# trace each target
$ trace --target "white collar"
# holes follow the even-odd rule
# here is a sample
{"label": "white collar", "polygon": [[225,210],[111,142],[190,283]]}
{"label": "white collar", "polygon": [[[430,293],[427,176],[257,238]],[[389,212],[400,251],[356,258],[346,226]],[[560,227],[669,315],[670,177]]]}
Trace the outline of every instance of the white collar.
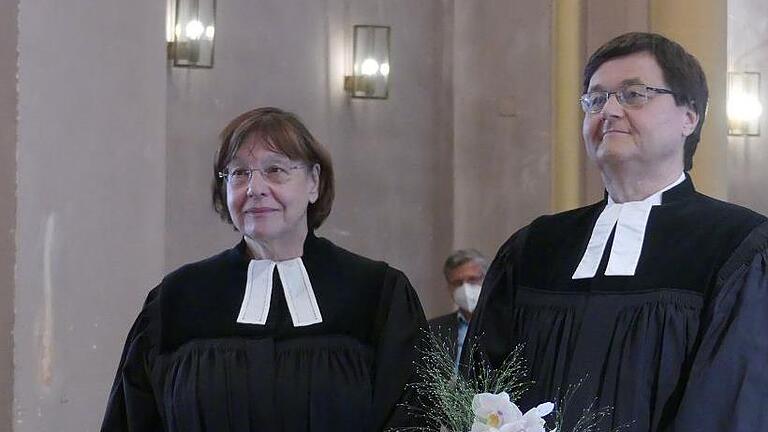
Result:
{"label": "white collar", "polygon": [[686,180],[683,172],[677,180],[643,200],[623,203],[616,203],[609,195],[607,204],[599,216],[592,232],[586,251],[571,279],[581,279],[594,277],[597,271],[607,243],[615,225],[616,230],[605,272],[605,276],[634,276],[641,252],[649,215],[653,206],[660,205],[663,193]]}
{"label": "white collar", "polygon": [[306,326],[323,322],[312,286],[301,257],[288,260],[276,262],[271,260],[251,260],[248,269],[245,293],[237,321],[239,323],[265,325],[270,307],[273,283],[273,276],[275,268],[277,268],[283,288],[286,303],[290,313],[294,327]]}

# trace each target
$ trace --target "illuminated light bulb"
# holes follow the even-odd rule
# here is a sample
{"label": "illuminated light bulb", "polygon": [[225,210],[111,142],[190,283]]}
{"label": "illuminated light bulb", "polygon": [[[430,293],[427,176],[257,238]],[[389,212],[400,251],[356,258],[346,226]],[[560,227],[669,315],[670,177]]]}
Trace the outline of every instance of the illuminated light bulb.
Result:
{"label": "illuminated light bulb", "polygon": [[390,71],[390,67],[388,63],[382,63],[379,68],[381,74],[386,77],[388,76]]}
{"label": "illuminated light bulb", "polygon": [[215,32],[214,26],[210,25],[205,28],[205,35],[208,40],[213,40],[214,36],[214,30]]}
{"label": "illuminated light bulb", "polygon": [[205,28],[201,22],[197,20],[192,20],[187,23],[185,29],[186,37],[192,40],[199,40],[201,36],[204,32]]}
{"label": "illuminated light bulb", "polygon": [[728,117],[734,120],[746,122],[757,119],[762,113],[762,105],[756,96],[739,93],[730,97],[727,106],[727,111]]}
{"label": "illuminated light bulb", "polygon": [[374,75],[378,72],[379,68],[379,63],[372,58],[367,58],[362,62],[361,67],[361,72],[363,75],[370,76]]}

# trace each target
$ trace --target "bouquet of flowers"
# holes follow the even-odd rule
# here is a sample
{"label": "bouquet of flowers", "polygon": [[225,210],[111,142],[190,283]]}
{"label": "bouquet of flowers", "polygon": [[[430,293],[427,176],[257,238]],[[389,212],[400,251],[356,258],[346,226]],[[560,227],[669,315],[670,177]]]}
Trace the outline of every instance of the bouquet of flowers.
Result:
{"label": "bouquet of flowers", "polygon": [[[472,409],[475,416],[470,432],[546,432],[545,427],[546,421],[542,418],[548,415],[554,410],[554,404],[550,402],[543,403],[523,414],[516,404],[510,401],[509,396],[505,391],[497,394],[487,393],[478,394],[473,397]],[[556,432],[555,428],[549,432]]]}
{"label": "bouquet of flowers", "polygon": [[[527,378],[527,370],[523,355],[523,346],[517,346],[507,357],[500,367],[494,368],[481,360],[481,364],[474,364],[478,348],[475,343],[465,343],[465,349],[471,350],[465,370],[472,371],[466,376],[456,373],[450,347],[431,332],[427,332],[425,347],[420,349],[422,357],[416,368],[420,380],[410,386],[415,395],[416,404],[408,407],[412,415],[420,417],[428,426],[407,428],[400,431],[479,432],[597,432],[600,424],[612,411],[609,407],[595,408],[593,404],[583,411],[573,427],[567,431],[563,429],[563,415],[570,399],[580,386],[581,382],[567,389],[560,401],[545,401],[524,413],[515,403],[532,384]],[[609,432],[619,432],[623,427],[614,428]]]}

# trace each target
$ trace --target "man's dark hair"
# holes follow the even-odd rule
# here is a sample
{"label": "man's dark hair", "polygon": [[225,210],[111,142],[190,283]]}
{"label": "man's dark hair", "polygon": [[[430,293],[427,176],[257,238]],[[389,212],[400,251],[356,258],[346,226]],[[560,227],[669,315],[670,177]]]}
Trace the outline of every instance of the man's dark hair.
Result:
{"label": "man's dark hair", "polygon": [[661,69],[666,83],[673,92],[675,101],[678,106],[686,105],[695,111],[699,115],[698,123],[692,134],[687,137],[684,146],[684,171],[692,169],[692,159],[698,145],[707,107],[708,95],[708,89],[705,75],[697,59],[685,50],[681,45],[658,34],[650,33],[633,32],[624,34],[609,41],[592,54],[584,69],[583,80],[583,92],[587,91],[592,76],[602,64],[615,58],[642,52],[646,52],[652,55]]}

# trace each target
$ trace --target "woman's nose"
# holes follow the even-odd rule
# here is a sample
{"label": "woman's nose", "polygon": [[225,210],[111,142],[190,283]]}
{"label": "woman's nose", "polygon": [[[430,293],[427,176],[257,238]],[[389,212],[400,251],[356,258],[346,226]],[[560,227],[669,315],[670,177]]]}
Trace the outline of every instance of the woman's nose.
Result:
{"label": "woman's nose", "polygon": [[246,192],[247,196],[252,197],[258,195],[266,195],[269,189],[268,184],[262,175],[260,171],[252,171],[248,183]]}

